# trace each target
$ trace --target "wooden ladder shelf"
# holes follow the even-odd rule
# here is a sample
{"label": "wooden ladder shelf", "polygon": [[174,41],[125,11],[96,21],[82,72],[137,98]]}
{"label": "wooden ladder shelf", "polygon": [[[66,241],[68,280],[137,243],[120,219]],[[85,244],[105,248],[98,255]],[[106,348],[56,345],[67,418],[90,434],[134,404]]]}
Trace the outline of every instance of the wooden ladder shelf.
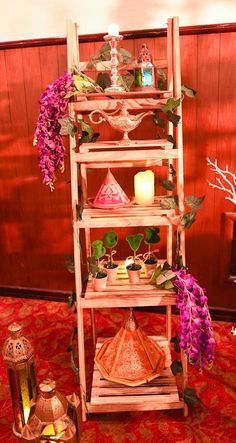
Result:
{"label": "wooden ladder shelf", "polygon": [[[124,207],[109,210],[94,208],[92,199],[89,195],[89,170],[94,169],[95,176],[101,169],[114,168],[122,169],[143,167],[147,168],[174,165],[177,176],[177,188],[179,211],[183,212],[184,202],[183,152],[182,135],[182,117],[176,127],[168,122],[168,134],[174,134],[176,145],[174,149],[171,142],[165,139],[132,140],[121,145],[119,140],[100,140],[93,143],[84,143],[78,147],[75,138],[70,137],[71,187],[73,223],[75,275],[78,333],[78,344],[80,375],[81,395],[84,399],[84,393],[89,391],[88,398],[81,402],[83,421],[88,413],[172,409],[182,409],[187,416],[187,407],[178,391],[176,381],[171,371],[170,341],[171,337],[171,307],[176,304],[175,291],[159,290],[151,284],[143,270],[140,283],[130,285],[124,263],[119,264],[118,278],[114,283],[108,284],[102,292],[94,292],[91,278],[85,286],[82,282],[80,236],[84,232],[86,253],[91,254],[91,230],[95,228],[136,227],[162,226],[166,236],[166,255],[159,261],[172,263],[174,229],[172,223],[176,211],[172,209],[164,210],[159,203],[162,196],[156,195],[153,204],[145,206],[136,204],[133,200]],[[95,309],[108,308],[149,307],[166,306],[166,336],[152,337],[165,350],[166,360],[165,367],[161,375],[149,383],[136,387],[125,386],[104,379],[95,365],[91,390],[87,386],[87,374],[85,358],[83,311],[89,308],[91,312],[93,341],[95,353],[100,349],[104,339],[97,336],[95,321]],[[96,109],[108,112],[116,109],[118,101],[123,100],[131,112],[161,109],[169,98],[177,99],[181,97],[179,34],[178,16],[167,20],[167,58],[156,63],[167,70],[167,89],[163,91],[157,89],[119,93],[102,93],[80,94],[69,105],[69,114],[76,122]],[[74,66],[81,70],[86,69],[86,63],[79,60],[78,28],[76,23],[69,22],[67,39],[68,57],[68,71],[73,73]],[[183,389],[187,383],[187,364],[182,354],[183,375],[182,380]],[[180,240],[181,252],[185,263],[185,241],[183,231]],[[182,116],[181,101],[177,109],[177,115]],[[79,183],[82,191],[82,197],[78,193]],[[170,190],[166,195],[172,195]]]}

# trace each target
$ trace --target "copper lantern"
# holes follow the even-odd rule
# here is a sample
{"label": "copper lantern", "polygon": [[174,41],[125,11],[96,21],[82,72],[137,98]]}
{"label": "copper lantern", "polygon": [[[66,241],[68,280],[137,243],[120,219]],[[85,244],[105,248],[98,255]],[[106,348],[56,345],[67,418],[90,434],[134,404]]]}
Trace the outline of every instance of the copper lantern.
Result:
{"label": "copper lantern", "polygon": [[34,403],[32,402],[30,414],[28,422],[24,427],[22,433],[23,442],[42,443],[54,442],[61,443],[78,443],[80,439],[80,425],[79,420],[80,400],[76,394],[66,397],[61,393],[56,390],[56,382],[50,379],[45,379],[39,386],[40,391],[37,401]]}
{"label": "copper lantern", "polygon": [[105,340],[102,346],[95,357],[95,362],[100,372],[104,378],[111,381],[129,386],[137,386],[149,382],[160,375],[165,365],[165,352],[152,338],[147,336],[139,326],[133,314],[132,308],[130,309],[129,314],[123,325],[115,336],[112,338]]}
{"label": "copper lantern", "polygon": [[140,49],[138,55],[137,62],[137,66],[135,69],[135,85],[137,89],[141,89],[144,90],[147,88],[154,88],[155,86],[155,77],[154,66],[152,60],[152,56],[149,49],[147,48],[146,44],[143,44]]}
{"label": "copper lantern", "polygon": [[13,431],[15,435],[20,436],[23,427],[27,422],[29,416],[31,399],[36,399],[37,393],[33,349],[29,341],[22,333],[22,326],[19,324],[14,322],[8,328],[10,335],[6,340],[3,346],[3,357],[8,369],[8,374],[14,418]]}

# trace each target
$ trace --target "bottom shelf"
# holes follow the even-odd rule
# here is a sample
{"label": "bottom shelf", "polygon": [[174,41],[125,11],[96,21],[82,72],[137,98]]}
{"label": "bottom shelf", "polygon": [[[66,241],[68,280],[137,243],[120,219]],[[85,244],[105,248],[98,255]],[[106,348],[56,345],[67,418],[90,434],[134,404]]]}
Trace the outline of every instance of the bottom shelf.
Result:
{"label": "bottom shelf", "polygon": [[[90,402],[87,402],[87,412],[91,413],[106,412],[131,411],[159,410],[174,409],[180,409],[184,408],[184,401],[180,400],[175,379],[170,368],[171,362],[171,357],[168,342],[165,336],[156,336],[151,339],[154,339],[164,349],[166,356],[166,364],[162,374],[151,382],[137,387],[130,387],[106,380],[102,376],[95,365],[94,369]],[[96,347],[96,353],[100,348],[104,339],[98,339]]]}

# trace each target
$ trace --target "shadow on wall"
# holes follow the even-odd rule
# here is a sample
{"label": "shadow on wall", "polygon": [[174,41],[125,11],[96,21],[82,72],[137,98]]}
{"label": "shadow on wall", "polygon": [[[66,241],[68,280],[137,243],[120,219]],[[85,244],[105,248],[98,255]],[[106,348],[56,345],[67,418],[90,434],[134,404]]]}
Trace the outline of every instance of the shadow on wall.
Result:
{"label": "shadow on wall", "polygon": [[135,0],[131,0],[128,2],[125,0],[117,0],[107,14],[107,19],[111,22],[117,22],[122,31],[155,28],[165,28],[167,19],[175,16],[179,16],[180,26],[198,25],[201,24],[222,23],[222,17],[224,17],[225,10],[228,6],[229,10],[235,10],[235,4],[234,0],[229,0],[223,5],[221,1],[208,2],[208,4],[206,4],[205,0],[200,0],[197,2],[187,0],[174,2],[164,2],[160,0],[148,0],[145,2],[138,2]]}
{"label": "shadow on wall", "polygon": [[[1,156],[0,163],[3,172],[1,176],[2,188],[0,211],[0,248],[1,252],[0,285],[5,285],[25,287],[33,287],[55,289],[71,289],[73,280],[65,268],[65,253],[72,251],[72,229],[70,216],[71,212],[69,195],[70,187],[64,173],[62,176],[58,175],[57,187],[53,194],[43,183],[38,167],[37,154],[32,151],[32,155]],[[21,145],[26,144],[26,140],[21,139]],[[67,175],[69,172],[69,165],[67,165]],[[29,165],[33,166],[31,171]]]}

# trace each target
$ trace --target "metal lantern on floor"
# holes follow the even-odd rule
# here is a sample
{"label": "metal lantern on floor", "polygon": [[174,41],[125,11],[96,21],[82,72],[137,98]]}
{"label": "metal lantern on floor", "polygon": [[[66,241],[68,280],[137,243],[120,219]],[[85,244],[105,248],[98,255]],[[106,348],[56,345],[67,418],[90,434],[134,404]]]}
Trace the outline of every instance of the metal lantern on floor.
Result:
{"label": "metal lantern on floor", "polygon": [[137,89],[141,89],[144,90],[147,88],[153,88],[155,85],[155,71],[154,66],[152,62],[152,56],[146,44],[144,43],[141,47],[138,54],[137,62],[137,66],[135,70],[135,85]]}
{"label": "metal lantern on floor", "polygon": [[20,436],[23,427],[27,422],[29,415],[31,398],[36,400],[37,394],[37,389],[35,371],[33,349],[29,341],[22,333],[22,326],[19,324],[14,322],[8,328],[10,335],[6,340],[3,346],[3,359],[7,366],[8,370],[8,374],[14,418],[13,431],[15,435]]}
{"label": "metal lantern on floor", "polygon": [[45,379],[39,386],[40,392],[37,401],[32,404],[28,422],[24,427],[22,433],[23,442],[46,443],[50,442],[65,443],[78,443],[80,440],[80,401],[76,394],[66,397],[61,393],[56,390],[56,382],[50,379]]}

